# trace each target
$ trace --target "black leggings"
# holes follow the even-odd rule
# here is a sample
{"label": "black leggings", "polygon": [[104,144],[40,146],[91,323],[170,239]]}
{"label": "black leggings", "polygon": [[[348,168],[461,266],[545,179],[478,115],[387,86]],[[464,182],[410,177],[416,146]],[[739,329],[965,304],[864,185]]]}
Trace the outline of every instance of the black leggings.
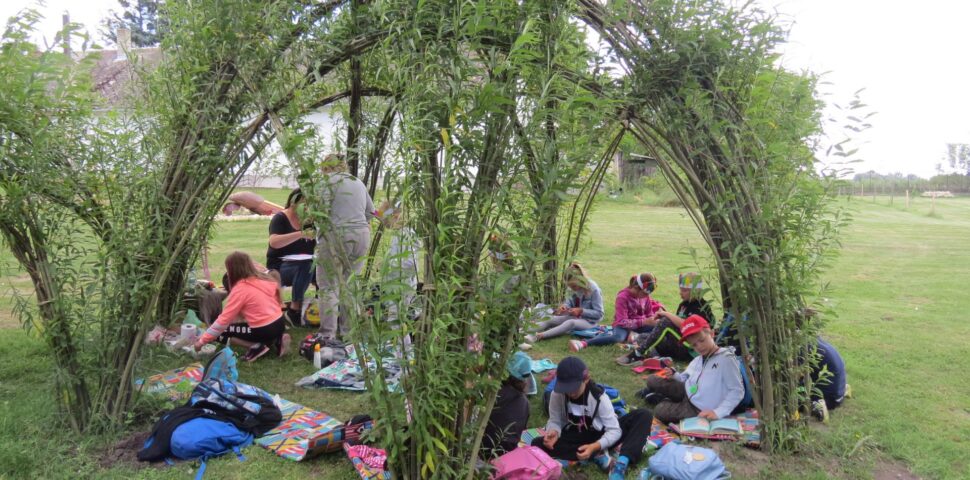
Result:
{"label": "black leggings", "polygon": [[643,357],[647,355],[651,349],[655,349],[659,356],[666,356],[679,361],[689,361],[693,358],[690,354],[690,352],[683,344],[679,335],[679,329],[669,319],[663,318],[651,332],[638,336],[637,341],[637,347],[634,354],[639,357]]}
{"label": "black leggings", "polygon": [[[652,421],[652,415],[649,410],[641,409],[636,409],[619,418],[619,423],[622,431],[620,453],[629,459],[629,466],[637,463],[641,457],[646,440],[650,433]],[[553,458],[571,461],[577,460],[577,451],[580,446],[597,441],[602,437],[603,432],[590,429],[579,430],[571,426],[563,429],[557,442],[551,450],[546,448],[543,443],[543,436],[533,439],[532,445],[543,450]]]}
{"label": "black leggings", "polygon": [[261,343],[268,346],[277,346],[285,331],[286,327],[286,318],[281,316],[279,319],[265,326],[253,328],[246,324],[232,324],[222,333],[218,339],[220,343],[226,344],[230,338],[237,338],[241,340],[253,343]]}

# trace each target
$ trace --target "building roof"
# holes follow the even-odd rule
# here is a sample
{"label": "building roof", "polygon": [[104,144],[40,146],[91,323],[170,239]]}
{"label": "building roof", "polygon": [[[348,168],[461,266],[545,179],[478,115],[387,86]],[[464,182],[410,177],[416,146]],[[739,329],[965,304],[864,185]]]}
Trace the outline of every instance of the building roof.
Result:
{"label": "building roof", "polygon": [[[123,106],[126,100],[134,93],[132,89],[135,72],[132,64],[123,52],[119,56],[119,50],[100,50],[85,54],[97,58],[92,74],[95,89],[106,101],[108,105],[114,107]],[[138,68],[143,68],[150,71],[157,67],[161,61],[162,55],[161,49],[156,47],[148,48],[135,48],[129,54],[135,57]]]}

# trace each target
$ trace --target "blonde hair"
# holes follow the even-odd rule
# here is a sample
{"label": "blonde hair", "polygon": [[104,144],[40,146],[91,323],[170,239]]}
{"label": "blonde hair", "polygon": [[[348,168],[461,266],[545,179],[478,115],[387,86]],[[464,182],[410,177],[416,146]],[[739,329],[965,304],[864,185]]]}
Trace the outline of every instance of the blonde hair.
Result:
{"label": "blonde hair", "polygon": [[345,173],[349,171],[349,169],[344,155],[339,153],[332,153],[327,155],[326,155],[321,163],[320,169],[321,173],[326,174]]}
{"label": "blonde hair", "polygon": [[591,282],[590,276],[582,265],[577,262],[571,262],[566,268],[564,274],[564,281],[567,283],[574,281],[579,284],[581,289],[589,291]]}

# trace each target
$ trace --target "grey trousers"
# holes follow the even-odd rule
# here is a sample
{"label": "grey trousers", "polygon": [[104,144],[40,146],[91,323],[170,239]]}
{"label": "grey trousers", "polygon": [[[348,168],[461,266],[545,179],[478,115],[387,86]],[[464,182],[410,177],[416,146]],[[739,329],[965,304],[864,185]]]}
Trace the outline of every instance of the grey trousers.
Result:
{"label": "grey trousers", "polygon": [[585,319],[566,315],[557,315],[548,320],[537,323],[537,329],[543,339],[553,338],[559,336],[567,334],[573,330],[578,329],[586,329],[595,327],[596,324]]}
{"label": "grey trousers", "polygon": [[322,234],[318,240],[317,248],[316,271],[319,293],[320,323],[319,332],[326,338],[337,338],[338,330],[342,338],[349,332],[346,313],[340,316],[340,307],[343,302],[345,311],[354,306],[348,302],[356,301],[354,297],[358,291],[349,281],[352,274],[359,274],[364,264],[364,258],[368,252],[370,241],[370,227],[363,227],[352,229],[340,229]]}

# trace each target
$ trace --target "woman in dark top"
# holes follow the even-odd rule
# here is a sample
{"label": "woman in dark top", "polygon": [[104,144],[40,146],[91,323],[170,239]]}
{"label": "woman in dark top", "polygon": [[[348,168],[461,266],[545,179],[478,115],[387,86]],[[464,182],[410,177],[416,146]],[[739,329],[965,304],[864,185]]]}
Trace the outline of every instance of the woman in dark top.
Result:
{"label": "woman in dark top", "polygon": [[499,456],[516,448],[522,433],[526,428],[529,417],[529,402],[526,396],[527,392],[535,393],[536,389],[532,368],[531,358],[523,352],[519,351],[508,361],[506,367],[509,375],[503,382],[499,391],[482,440],[481,453],[482,458],[490,458]]}
{"label": "woman in dark top", "polygon": [[305,293],[313,279],[313,261],[309,258],[299,260],[285,259],[291,255],[313,255],[316,244],[314,232],[304,230],[304,224],[300,214],[304,214],[305,201],[301,189],[297,188],[288,197],[284,210],[273,215],[269,227],[269,241],[266,268],[279,272],[282,286],[292,286],[291,299],[286,314],[289,320],[295,324],[299,323]]}

